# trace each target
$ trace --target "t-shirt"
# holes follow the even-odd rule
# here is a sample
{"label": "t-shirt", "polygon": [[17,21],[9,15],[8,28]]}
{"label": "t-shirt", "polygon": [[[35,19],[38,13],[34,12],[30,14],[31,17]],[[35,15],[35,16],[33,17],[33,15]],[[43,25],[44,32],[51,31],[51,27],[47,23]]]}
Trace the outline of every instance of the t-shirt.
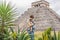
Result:
{"label": "t-shirt", "polygon": [[30,21],[28,21],[28,27],[32,27],[30,26],[35,25]]}

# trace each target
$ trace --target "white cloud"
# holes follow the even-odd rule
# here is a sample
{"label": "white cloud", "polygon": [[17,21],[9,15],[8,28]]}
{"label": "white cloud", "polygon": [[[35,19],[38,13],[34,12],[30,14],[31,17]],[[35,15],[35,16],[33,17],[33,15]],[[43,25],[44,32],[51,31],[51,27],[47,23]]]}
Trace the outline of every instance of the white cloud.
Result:
{"label": "white cloud", "polygon": [[[38,0],[6,0],[7,2],[11,1],[12,3],[12,5],[16,5],[17,9],[18,7],[18,12],[21,13],[22,13],[30,7],[31,7],[31,3],[35,1],[40,1]],[[50,3],[50,7],[54,10],[60,15],[60,0],[45,0],[48,1]]]}
{"label": "white cloud", "polygon": [[48,2],[52,5],[50,5],[52,9],[58,13],[60,16],[60,0],[48,0],[46,1],[50,1]]}

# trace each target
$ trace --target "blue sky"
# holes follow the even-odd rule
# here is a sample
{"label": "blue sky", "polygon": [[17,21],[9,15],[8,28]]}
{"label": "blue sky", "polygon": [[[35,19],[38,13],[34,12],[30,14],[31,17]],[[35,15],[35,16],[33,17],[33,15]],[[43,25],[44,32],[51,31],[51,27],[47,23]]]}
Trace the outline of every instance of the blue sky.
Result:
{"label": "blue sky", "polygon": [[[7,2],[11,2],[11,4],[16,6],[19,14],[21,14],[29,8],[31,7],[31,3],[36,1],[40,1],[38,0],[6,0]],[[57,12],[60,16],[60,0],[45,0],[48,1],[50,4],[50,8],[52,8],[55,12],[56,10],[56,14]],[[0,0],[0,1],[1,1],[2,0]]]}

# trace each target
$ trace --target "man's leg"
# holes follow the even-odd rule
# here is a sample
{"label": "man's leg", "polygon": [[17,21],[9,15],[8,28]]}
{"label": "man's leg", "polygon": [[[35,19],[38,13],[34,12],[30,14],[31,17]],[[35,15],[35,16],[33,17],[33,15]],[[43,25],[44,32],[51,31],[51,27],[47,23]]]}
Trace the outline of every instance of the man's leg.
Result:
{"label": "man's leg", "polygon": [[31,32],[31,40],[34,40],[34,32]]}

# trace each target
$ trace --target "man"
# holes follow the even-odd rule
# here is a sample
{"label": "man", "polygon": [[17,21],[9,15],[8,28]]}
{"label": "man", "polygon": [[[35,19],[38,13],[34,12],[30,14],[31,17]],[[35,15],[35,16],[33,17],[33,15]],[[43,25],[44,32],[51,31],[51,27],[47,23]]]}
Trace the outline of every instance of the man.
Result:
{"label": "man", "polygon": [[31,40],[34,40],[34,25],[35,25],[33,20],[34,18],[33,14],[32,16],[31,14],[28,24],[28,33],[30,34]]}

